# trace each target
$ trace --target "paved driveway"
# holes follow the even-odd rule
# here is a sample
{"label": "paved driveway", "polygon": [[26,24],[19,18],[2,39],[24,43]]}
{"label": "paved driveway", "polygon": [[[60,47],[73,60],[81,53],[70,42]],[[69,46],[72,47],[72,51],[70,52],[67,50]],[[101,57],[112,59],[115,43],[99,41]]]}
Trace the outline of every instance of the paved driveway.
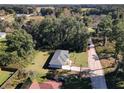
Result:
{"label": "paved driveway", "polygon": [[90,48],[88,51],[88,61],[89,67],[91,71],[90,75],[92,84],[92,87],[95,89],[106,89],[107,88],[105,79],[104,75],[104,71],[103,70],[99,59],[96,53],[95,48]]}

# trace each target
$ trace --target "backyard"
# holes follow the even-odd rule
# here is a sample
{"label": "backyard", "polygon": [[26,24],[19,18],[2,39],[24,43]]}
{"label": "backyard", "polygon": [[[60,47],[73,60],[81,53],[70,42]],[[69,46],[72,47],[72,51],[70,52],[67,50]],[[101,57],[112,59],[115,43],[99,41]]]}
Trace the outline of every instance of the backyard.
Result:
{"label": "backyard", "polygon": [[72,61],[72,65],[78,66],[87,67],[88,65],[88,56],[87,52],[75,53],[77,52],[74,52],[70,53],[70,58]]}
{"label": "backyard", "polygon": [[0,87],[1,85],[1,84],[5,82],[10,76],[12,72],[4,71],[0,71]]}
{"label": "backyard", "polygon": [[44,80],[40,77],[47,75],[45,74],[49,71],[47,69],[43,69],[43,67],[47,60],[49,56],[49,53],[47,52],[40,51],[36,51],[35,57],[34,58],[32,62],[32,64],[31,64],[27,67],[24,69],[27,71],[31,71],[35,73],[35,76],[31,78],[37,80],[38,82],[42,82]]}

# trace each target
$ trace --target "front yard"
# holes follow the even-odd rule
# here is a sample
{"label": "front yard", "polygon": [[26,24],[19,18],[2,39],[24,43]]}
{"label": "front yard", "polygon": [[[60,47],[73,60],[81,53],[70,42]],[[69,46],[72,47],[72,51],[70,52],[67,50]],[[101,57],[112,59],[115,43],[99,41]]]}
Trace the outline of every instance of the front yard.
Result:
{"label": "front yard", "polygon": [[75,53],[77,52],[74,52],[70,53],[70,60],[72,60],[72,65],[76,66],[87,67],[88,67],[88,56],[87,52]]}

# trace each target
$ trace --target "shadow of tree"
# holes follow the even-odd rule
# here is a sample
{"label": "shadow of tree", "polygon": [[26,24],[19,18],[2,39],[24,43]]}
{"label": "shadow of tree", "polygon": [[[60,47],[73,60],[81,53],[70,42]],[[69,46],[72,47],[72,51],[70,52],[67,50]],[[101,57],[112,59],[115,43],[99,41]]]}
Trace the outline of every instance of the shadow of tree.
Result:
{"label": "shadow of tree", "polygon": [[69,74],[70,71],[63,71],[53,70],[49,70],[47,74],[45,74],[47,75],[40,78],[46,78],[50,80],[53,80],[57,82],[62,82],[62,85],[59,87],[62,89],[91,89],[91,82],[89,77],[82,77],[82,74],[85,74],[83,73]]}
{"label": "shadow of tree", "polygon": [[112,73],[108,73],[104,76],[106,77],[106,82],[109,89],[124,89],[124,73],[120,72],[119,71],[116,77],[115,76],[115,72],[110,72]]}
{"label": "shadow of tree", "polygon": [[61,88],[64,89],[91,89],[92,87],[91,86],[91,82],[89,77],[85,78],[80,77],[76,75],[72,75],[74,76],[68,76],[68,78],[66,78],[64,83],[62,84]]}

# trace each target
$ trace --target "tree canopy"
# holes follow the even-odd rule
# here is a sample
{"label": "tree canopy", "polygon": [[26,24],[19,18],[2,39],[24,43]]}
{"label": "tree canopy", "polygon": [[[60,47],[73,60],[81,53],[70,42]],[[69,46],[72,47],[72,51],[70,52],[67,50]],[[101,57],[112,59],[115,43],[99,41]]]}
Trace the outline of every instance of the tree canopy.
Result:
{"label": "tree canopy", "polygon": [[15,31],[11,34],[7,35],[6,39],[6,43],[8,47],[7,50],[9,52],[16,52],[19,57],[25,57],[27,55],[31,54],[33,49],[34,45],[32,38],[32,36],[25,31],[23,30],[17,30]]}
{"label": "tree canopy", "polygon": [[38,29],[34,26],[32,26],[36,29],[32,31],[29,30],[28,32],[30,33],[31,31],[31,36],[32,34],[33,38],[36,42],[36,46],[37,48],[54,49],[58,49],[58,48],[71,50],[75,50],[79,51],[85,49],[86,47],[88,35],[88,33],[85,28],[85,25],[79,20],[77,19],[79,18],[73,17],[66,17],[62,16],[57,18],[55,17],[47,17],[41,22],[39,26],[38,27],[37,25]]}

